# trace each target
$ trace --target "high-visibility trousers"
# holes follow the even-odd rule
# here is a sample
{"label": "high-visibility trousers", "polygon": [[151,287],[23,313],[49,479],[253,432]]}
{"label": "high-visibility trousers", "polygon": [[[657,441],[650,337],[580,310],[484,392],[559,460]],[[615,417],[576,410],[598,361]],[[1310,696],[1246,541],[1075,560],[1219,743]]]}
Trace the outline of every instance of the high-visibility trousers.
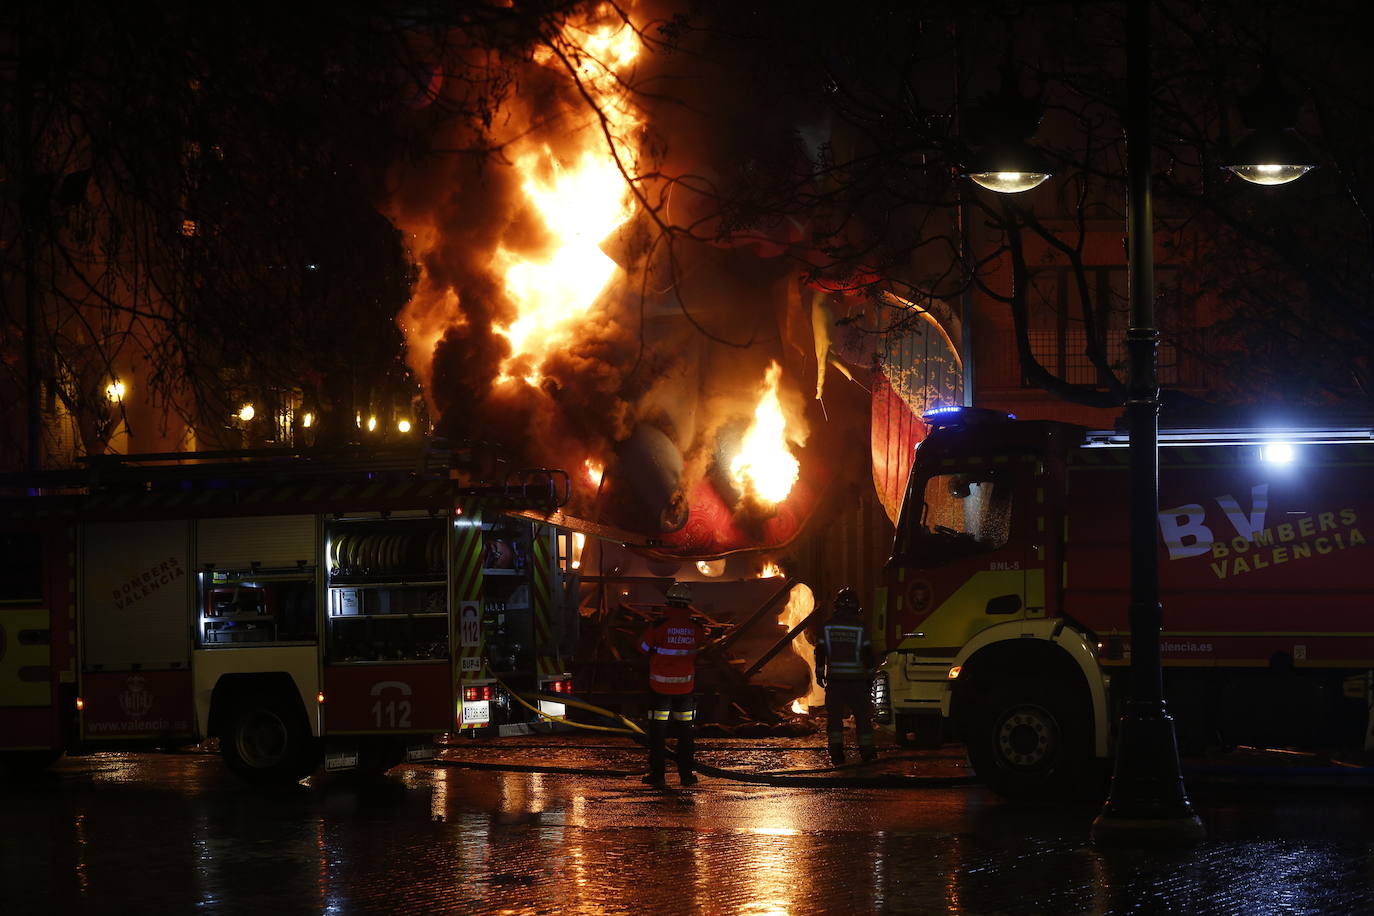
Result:
{"label": "high-visibility trousers", "polygon": [[664,774],[666,762],[666,739],[671,728],[677,738],[676,755],[679,776],[691,774],[694,767],[694,731],[697,704],[694,694],[667,694],[651,693],[649,740],[649,765],[650,775],[660,777]]}

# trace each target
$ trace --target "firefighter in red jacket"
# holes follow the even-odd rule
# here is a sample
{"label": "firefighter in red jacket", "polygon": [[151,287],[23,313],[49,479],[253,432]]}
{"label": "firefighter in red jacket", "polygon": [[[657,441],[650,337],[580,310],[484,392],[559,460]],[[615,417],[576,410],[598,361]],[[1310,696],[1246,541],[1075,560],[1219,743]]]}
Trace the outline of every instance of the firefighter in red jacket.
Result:
{"label": "firefighter in red jacket", "polygon": [[874,651],[862,617],[862,609],[853,588],[843,587],[837,591],[832,605],[833,613],[815,647],[816,681],[826,692],[828,750],[833,763],[838,766],[844,762],[843,721],[847,712],[854,714],[858,745],[862,761],[870,762],[877,758],[872,724],[871,678],[875,666]]}
{"label": "firefighter in red jacket", "polygon": [[680,783],[686,787],[699,781],[694,773],[694,726],[696,703],[693,693],[696,655],[704,645],[705,630],[690,617],[691,592],[686,583],[674,582],[666,592],[667,618],[644,633],[639,647],[641,652],[650,653],[649,678],[651,704],[649,736],[649,773],[642,781],[655,786],[665,786],[666,738],[671,721],[677,734],[677,764]]}

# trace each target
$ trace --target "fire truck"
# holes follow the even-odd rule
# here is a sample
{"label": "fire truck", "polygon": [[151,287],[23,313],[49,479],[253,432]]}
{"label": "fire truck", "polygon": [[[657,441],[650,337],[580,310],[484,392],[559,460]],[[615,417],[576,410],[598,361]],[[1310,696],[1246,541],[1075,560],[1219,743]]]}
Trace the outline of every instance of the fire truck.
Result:
{"label": "fire truck", "polygon": [[491,736],[529,730],[540,717],[511,694],[541,693],[540,712],[556,720],[564,709],[547,698],[572,690],[564,661],[575,639],[577,589],[569,563],[570,535],[539,518],[567,502],[569,481],[561,470],[513,471],[495,482],[472,479],[473,451],[431,446],[406,451],[230,452],[101,457],[82,470],[22,478],[29,488],[0,502],[0,762],[10,772],[42,768],[62,754],[129,746],[183,746],[216,737],[226,765],[257,784],[296,781],[318,768],[380,772],[404,760],[431,756],[434,735]]}
{"label": "fire truck", "polygon": [[[917,448],[891,553],[874,605],[886,659],[875,685],[880,713],[901,743],[925,745],[961,739],[978,778],[1005,796],[1044,794],[1068,786],[1108,756],[1129,678],[1128,436],[1120,430],[1095,431],[1055,421],[1022,421],[985,409],[945,408],[927,417],[930,434]],[[1184,751],[1242,745],[1363,751],[1373,748],[1371,674],[1374,664],[1374,485],[1374,426],[1355,423],[1257,426],[1167,425],[1160,430],[1158,550],[1163,624],[1161,651],[1166,701]]]}

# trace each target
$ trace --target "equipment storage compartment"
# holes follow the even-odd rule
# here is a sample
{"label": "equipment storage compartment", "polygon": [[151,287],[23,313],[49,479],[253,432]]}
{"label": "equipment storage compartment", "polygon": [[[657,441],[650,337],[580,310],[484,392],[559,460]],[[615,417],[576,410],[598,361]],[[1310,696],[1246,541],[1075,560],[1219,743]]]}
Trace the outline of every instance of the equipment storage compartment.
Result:
{"label": "equipment storage compartment", "polygon": [[294,569],[268,570],[207,570],[200,576],[202,592],[200,624],[200,646],[211,647],[248,643],[289,643],[314,642],[316,635],[316,581],[313,567],[302,566]]}
{"label": "equipment storage compartment", "polygon": [[406,516],[343,518],[330,521],[326,527],[329,572],[327,614],[327,662],[334,663],[443,660],[449,658],[449,630],[446,585],[447,528],[441,516]]}
{"label": "equipment storage compartment", "polygon": [[482,624],[487,663],[492,671],[508,676],[514,673],[532,671],[535,666],[536,637],[535,612],[532,602],[530,581],[532,550],[532,526],[526,522],[503,518],[483,526],[483,581],[484,601]]}

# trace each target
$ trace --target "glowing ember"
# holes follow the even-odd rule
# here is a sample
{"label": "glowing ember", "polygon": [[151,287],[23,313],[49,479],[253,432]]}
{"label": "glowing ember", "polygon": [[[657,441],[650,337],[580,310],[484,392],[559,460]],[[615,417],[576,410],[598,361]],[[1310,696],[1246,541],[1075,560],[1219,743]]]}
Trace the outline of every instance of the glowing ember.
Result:
{"label": "glowing ember", "polygon": [[765,503],[776,504],[786,499],[799,475],[799,463],[788,447],[787,427],[779,397],[780,365],[776,362],[771,362],[765,375],[764,392],[755,409],[753,419],[744,436],[739,454],[731,461],[730,474],[741,491],[752,494]]}
{"label": "glowing ember", "polygon": [[582,555],[585,545],[586,535],[580,532],[575,532],[573,536],[572,555],[569,559],[571,568],[575,570],[580,568]]}
{"label": "glowing ember", "polygon": [[726,567],[726,560],[722,558],[708,560],[698,560],[695,565],[699,573],[708,578],[718,578],[724,574]]}
{"label": "glowing ember", "polygon": [[[826,692],[815,684],[814,645],[804,629],[793,640],[793,648],[806,661],[811,675],[807,693],[793,702],[792,712],[807,713],[810,706],[824,706]],[[781,616],[780,622],[789,631],[808,617],[813,611],[815,607],[814,595],[809,586],[799,583],[793,587],[789,595],[788,603]]]}

